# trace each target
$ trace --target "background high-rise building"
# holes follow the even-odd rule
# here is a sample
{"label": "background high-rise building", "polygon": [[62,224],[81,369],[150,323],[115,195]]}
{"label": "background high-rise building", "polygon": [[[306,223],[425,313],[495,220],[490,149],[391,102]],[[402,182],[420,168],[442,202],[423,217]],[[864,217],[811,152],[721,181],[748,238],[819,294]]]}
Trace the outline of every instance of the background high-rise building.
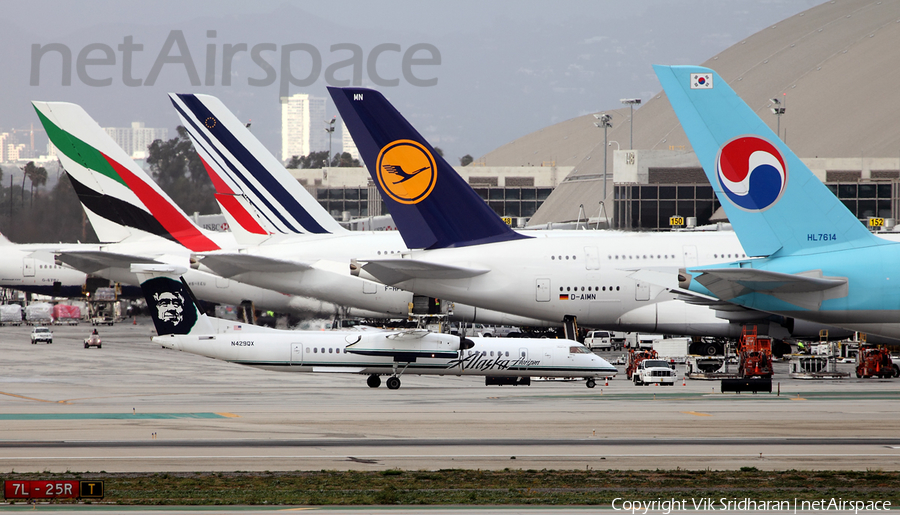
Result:
{"label": "background high-rise building", "polygon": [[124,151],[134,158],[146,158],[148,148],[154,140],[159,139],[165,141],[168,137],[168,129],[164,128],[146,128],[143,122],[132,122],[131,127],[127,128],[103,128],[107,133]]}
{"label": "background high-rise building", "polygon": [[341,141],[342,145],[341,153],[349,153],[353,159],[356,159],[362,161],[355,143],[346,125],[342,119],[341,124],[341,131],[342,137]]}
{"label": "background high-rise building", "polygon": [[282,160],[286,162],[294,156],[306,156],[312,152],[326,150],[328,149],[325,114],[326,99],[314,97],[307,94],[298,93],[286,98],[282,103]]}

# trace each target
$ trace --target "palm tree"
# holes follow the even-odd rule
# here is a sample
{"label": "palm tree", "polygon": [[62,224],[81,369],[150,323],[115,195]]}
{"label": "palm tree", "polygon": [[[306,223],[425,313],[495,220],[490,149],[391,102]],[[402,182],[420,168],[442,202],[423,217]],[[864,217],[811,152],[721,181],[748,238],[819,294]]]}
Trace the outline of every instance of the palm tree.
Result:
{"label": "palm tree", "polygon": [[[24,174],[29,180],[31,184],[30,197],[30,205],[33,205],[33,192],[35,185],[41,186],[47,183],[48,174],[45,168],[35,166],[34,161],[29,161],[24,168]],[[24,180],[23,185],[24,187]]]}

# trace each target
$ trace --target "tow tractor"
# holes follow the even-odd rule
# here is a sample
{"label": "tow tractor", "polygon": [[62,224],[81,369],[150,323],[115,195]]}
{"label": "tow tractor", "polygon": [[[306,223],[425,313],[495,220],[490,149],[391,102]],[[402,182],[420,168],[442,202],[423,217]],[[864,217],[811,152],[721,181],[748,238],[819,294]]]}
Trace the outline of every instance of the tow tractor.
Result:
{"label": "tow tractor", "polygon": [[729,391],[739,393],[743,391],[751,391],[755,393],[762,391],[772,392],[772,338],[765,336],[757,336],[757,326],[744,326],[738,350],[738,365],[739,379],[723,379],[721,385],[722,392]]}
{"label": "tow tractor", "polygon": [[860,346],[857,356],[856,378],[863,378],[876,377],[887,378],[891,378],[894,374],[893,362],[887,349],[871,346]]}
{"label": "tow tractor", "polygon": [[738,352],[739,362],[739,372],[743,378],[759,377],[762,378],[771,378],[773,374],[772,363],[772,338],[767,336],[758,336],[756,326],[745,326],[742,331],[742,336]]}

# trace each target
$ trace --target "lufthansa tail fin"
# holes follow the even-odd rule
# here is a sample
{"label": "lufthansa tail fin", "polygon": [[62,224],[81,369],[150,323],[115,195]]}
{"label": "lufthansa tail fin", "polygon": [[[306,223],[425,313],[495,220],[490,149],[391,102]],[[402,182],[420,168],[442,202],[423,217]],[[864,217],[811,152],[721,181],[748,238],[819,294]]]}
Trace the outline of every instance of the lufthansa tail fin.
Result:
{"label": "lufthansa tail fin", "polygon": [[174,335],[209,335],[217,333],[209,317],[200,311],[196,299],[184,280],[171,270],[163,270],[155,265],[136,265],[131,266],[131,271],[137,274],[139,281],[156,329],[159,336]]}
{"label": "lufthansa tail fin", "polygon": [[144,233],[150,234],[177,242],[195,252],[216,250],[220,247],[180,209],[171,199],[112,139],[79,105],[61,102],[32,102],[52,144],[58,149],[58,155],[101,242],[113,242]]}
{"label": "lufthansa tail fin", "polygon": [[870,233],[861,223],[730,87],[714,70],[696,66],[656,66],[654,69],[676,114],[746,253],[751,256],[806,254],[884,244],[883,240]]}
{"label": "lufthansa tail fin", "polygon": [[511,229],[474,191],[390,103],[377,91],[361,88],[330,88],[329,91],[385,203],[407,246],[412,249],[456,247],[526,238]]}
{"label": "lufthansa tail fin", "polygon": [[307,234],[340,233],[345,231],[334,219],[235,116],[218,98],[209,95],[169,93],[169,96],[195,146],[216,189],[216,198],[233,221],[251,234]]}

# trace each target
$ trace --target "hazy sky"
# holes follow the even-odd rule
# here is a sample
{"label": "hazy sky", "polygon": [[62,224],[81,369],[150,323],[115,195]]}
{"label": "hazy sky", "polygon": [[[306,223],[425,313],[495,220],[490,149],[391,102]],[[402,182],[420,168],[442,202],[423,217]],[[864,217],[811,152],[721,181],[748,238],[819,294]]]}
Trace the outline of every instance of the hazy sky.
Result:
{"label": "hazy sky", "polygon": [[[529,132],[585,113],[620,107],[620,97],[650,97],[660,90],[650,64],[698,64],[763,28],[817,5],[819,0],[739,0],[533,1],[499,2],[341,1],[335,2],[157,1],[149,2],[94,0],[76,2],[40,1],[4,3],[0,51],[0,132],[37,123],[30,100],[72,101],[81,104],[103,126],[125,126],[140,120],[148,126],[173,128],[179,122],[165,95],[167,91],[208,93],[219,96],[241,119],[253,119],[253,131],[273,153],[280,156],[280,95],[300,92],[325,97],[328,82],[356,82],[381,90],[432,143],[443,148],[450,160],[468,153],[476,157]],[[71,52],[67,86],[63,53]],[[225,53],[230,52],[231,72],[224,76]],[[337,113],[329,102],[327,117]]]}

